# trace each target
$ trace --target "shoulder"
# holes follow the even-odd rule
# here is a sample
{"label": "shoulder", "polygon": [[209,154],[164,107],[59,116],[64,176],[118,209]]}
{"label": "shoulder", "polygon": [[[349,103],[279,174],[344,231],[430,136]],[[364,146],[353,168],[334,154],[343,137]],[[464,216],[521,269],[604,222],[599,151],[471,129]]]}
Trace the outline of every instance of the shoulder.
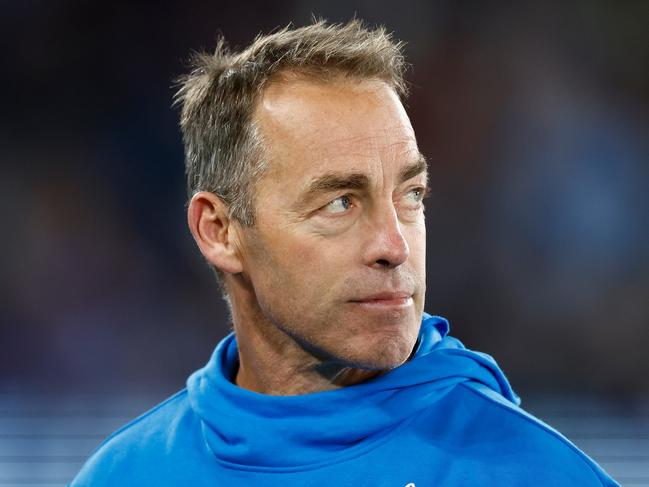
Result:
{"label": "shoulder", "polygon": [[466,382],[459,388],[463,394],[471,399],[464,402],[467,424],[468,428],[480,434],[475,438],[475,442],[486,442],[491,445],[491,456],[496,462],[509,463],[509,470],[518,470],[534,475],[539,475],[556,485],[571,485],[596,486],[617,485],[599,466],[576,446],[556,430],[489,388],[477,382]]}
{"label": "shoulder", "polygon": [[124,426],[112,434],[101,443],[86,462],[77,476],[70,485],[71,487],[121,485],[152,485],[158,483],[164,474],[164,460],[177,452],[192,447],[188,443],[198,435],[190,434],[200,427],[198,419],[191,410],[186,390],[182,390]]}

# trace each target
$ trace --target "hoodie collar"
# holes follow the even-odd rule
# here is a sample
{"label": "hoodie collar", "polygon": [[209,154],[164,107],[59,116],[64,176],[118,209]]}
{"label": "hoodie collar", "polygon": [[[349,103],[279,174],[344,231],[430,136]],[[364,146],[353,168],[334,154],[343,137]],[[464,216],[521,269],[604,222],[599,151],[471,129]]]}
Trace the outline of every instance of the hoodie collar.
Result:
{"label": "hoodie collar", "polygon": [[236,468],[260,470],[291,469],[335,461],[335,457],[354,454],[383,437],[408,418],[425,408],[432,407],[458,383],[477,380],[515,403],[518,399],[492,357],[468,350],[458,340],[448,336],[449,325],[445,318],[424,314],[414,356],[406,363],[387,373],[359,384],[329,391],[293,396],[274,396],[256,393],[236,386],[232,381],[238,365],[238,351],[235,337],[232,333],[220,342],[207,365],[190,376],[188,386],[190,405],[202,421],[205,440],[219,461]]}

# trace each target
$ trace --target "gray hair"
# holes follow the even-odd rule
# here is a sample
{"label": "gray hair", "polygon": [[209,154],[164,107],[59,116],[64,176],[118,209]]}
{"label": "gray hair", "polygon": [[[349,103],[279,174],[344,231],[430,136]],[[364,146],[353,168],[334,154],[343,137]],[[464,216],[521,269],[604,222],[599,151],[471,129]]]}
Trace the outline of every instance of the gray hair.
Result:
{"label": "gray hair", "polygon": [[199,191],[212,192],[222,199],[229,209],[229,216],[249,227],[255,224],[254,200],[254,187],[264,170],[263,147],[253,114],[260,94],[268,82],[289,71],[308,78],[327,81],[342,77],[354,79],[379,79],[388,83],[403,99],[408,93],[403,77],[406,64],[402,53],[403,43],[394,41],[384,27],[369,29],[358,18],[343,24],[329,24],[324,20],[314,19],[313,23],[304,27],[293,29],[289,26],[269,35],[259,35],[248,48],[240,52],[232,52],[227,48],[223,39],[219,37],[214,54],[194,53],[191,63],[191,72],[178,79],[178,88],[173,104],[181,106],[180,125],[183,136],[188,193],[190,198]]}

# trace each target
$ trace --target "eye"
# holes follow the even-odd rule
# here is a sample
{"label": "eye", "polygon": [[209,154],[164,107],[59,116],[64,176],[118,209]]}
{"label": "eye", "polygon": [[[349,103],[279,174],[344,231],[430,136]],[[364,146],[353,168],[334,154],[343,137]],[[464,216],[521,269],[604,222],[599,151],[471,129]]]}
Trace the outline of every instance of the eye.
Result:
{"label": "eye", "polygon": [[411,203],[415,206],[419,205],[425,197],[427,192],[426,188],[422,187],[414,188],[407,193],[406,197],[410,203]]}
{"label": "eye", "polygon": [[351,208],[352,204],[350,195],[343,195],[333,200],[326,205],[323,210],[329,213],[336,214],[343,213]]}

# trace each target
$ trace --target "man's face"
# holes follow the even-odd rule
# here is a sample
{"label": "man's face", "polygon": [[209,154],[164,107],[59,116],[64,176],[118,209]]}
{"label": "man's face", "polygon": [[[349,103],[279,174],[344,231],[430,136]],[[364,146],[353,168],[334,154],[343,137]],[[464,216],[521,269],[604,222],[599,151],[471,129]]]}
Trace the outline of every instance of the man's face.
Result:
{"label": "man's face", "polygon": [[264,316],[312,354],[353,367],[372,369],[390,369],[402,364],[410,355],[418,335],[425,294],[425,222],[421,200],[426,188],[425,162],[419,153],[411,124],[396,94],[386,83],[379,81],[343,81],[325,84],[295,79],[272,83],[264,92],[255,113],[266,151],[268,170],[256,184],[255,227],[244,230],[242,241],[243,267]]}

